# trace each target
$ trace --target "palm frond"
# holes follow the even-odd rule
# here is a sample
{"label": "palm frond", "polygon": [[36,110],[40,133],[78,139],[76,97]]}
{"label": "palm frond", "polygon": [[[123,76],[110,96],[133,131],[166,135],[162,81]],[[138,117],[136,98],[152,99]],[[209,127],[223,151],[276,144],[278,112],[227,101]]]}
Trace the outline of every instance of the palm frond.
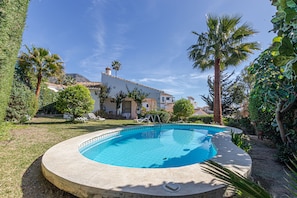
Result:
{"label": "palm frond", "polygon": [[297,156],[295,155],[294,154],[294,159],[290,159],[290,161],[291,165],[286,164],[290,172],[289,174],[286,170],[286,174],[288,178],[289,179],[286,179],[288,183],[287,189],[295,196],[297,196],[297,166],[296,162],[297,160]]}
{"label": "palm frond", "polygon": [[204,163],[207,166],[202,166],[202,170],[212,175],[221,181],[228,185],[229,188],[236,190],[238,195],[244,197],[249,198],[247,197],[256,198],[271,198],[272,196],[263,188],[257,184],[238,173],[230,170],[213,161],[208,161]]}
{"label": "palm frond", "polygon": [[237,40],[241,40],[250,36],[257,33],[257,31],[255,30],[246,23],[245,23],[239,27],[239,28],[235,30],[232,36],[233,39]]}
{"label": "palm frond", "polygon": [[208,31],[200,34],[196,32],[192,32],[197,38],[197,42],[193,45],[188,48],[189,54],[189,59],[194,61],[193,68],[200,68],[202,71],[206,69],[214,67],[214,65],[210,66],[210,61],[204,61],[207,59],[212,60],[213,63],[216,57],[220,59],[220,68],[223,69],[231,65],[236,66],[241,62],[247,59],[249,54],[253,53],[253,50],[259,50],[259,43],[254,42],[250,42],[244,43],[243,40],[249,37],[257,32],[253,29],[246,23],[240,26],[239,25],[242,16],[231,16],[225,15],[221,17],[216,16],[212,15],[208,15],[206,23],[208,28]]}

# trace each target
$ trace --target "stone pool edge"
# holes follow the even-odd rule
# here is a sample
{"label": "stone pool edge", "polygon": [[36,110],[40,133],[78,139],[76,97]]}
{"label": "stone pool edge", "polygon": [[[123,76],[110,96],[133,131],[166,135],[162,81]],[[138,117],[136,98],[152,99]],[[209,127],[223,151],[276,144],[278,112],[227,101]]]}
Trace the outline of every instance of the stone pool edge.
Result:
{"label": "stone pool edge", "polygon": [[[80,136],[67,140],[56,145],[49,149],[44,155],[42,159],[42,173],[49,181],[59,188],[79,197],[122,197],[126,196],[133,197],[202,197],[206,195],[214,197],[221,197],[225,190],[225,186],[210,175],[201,171],[201,165],[197,164],[181,167],[174,168],[146,169],[119,167],[97,163],[82,156],[79,152],[78,148],[81,143],[101,134],[108,133],[123,129],[122,128],[103,130]],[[226,132],[217,134],[211,139],[218,150],[218,154],[211,160],[221,163],[221,164],[246,176],[250,176],[251,166],[251,157],[232,143],[230,135]],[[171,182],[178,184],[181,188],[176,192],[171,192],[163,188],[164,184]],[[232,128],[233,131],[240,132],[240,130]],[[228,131],[232,129],[229,126]]]}

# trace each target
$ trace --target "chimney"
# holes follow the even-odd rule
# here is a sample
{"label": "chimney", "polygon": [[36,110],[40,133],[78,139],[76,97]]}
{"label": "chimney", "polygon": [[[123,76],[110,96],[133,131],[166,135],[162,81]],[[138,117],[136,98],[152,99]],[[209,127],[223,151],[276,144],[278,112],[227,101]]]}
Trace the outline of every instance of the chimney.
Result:
{"label": "chimney", "polygon": [[108,67],[106,67],[106,73],[107,75],[111,75],[111,69]]}

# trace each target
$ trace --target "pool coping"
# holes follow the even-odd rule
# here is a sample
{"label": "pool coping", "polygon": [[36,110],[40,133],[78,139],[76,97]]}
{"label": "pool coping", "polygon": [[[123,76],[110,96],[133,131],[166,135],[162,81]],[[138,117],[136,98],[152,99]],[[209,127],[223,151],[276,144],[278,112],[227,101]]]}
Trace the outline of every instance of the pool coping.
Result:
{"label": "pool coping", "polygon": [[[135,168],[121,167],[103,164],[90,160],[81,155],[79,151],[79,146],[84,142],[96,136],[124,129],[125,128],[117,128],[103,130],[72,138],[57,144],[46,151],[42,158],[42,172],[46,179],[62,190],[69,192],[79,197],[99,197],[103,196],[112,197],[124,197],[126,196],[133,197],[201,197],[212,192],[215,197],[222,196],[225,190],[225,186],[211,175],[201,171],[201,164],[195,164],[181,167],[167,168]],[[245,176],[249,176],[250,174],[252,163],[250,156],[231,142],[230,134],[227,132],[217,134],[212,137],[212,141],[217,149],[218,153],[212,160],[217,162],[228,168],[237,172]],[[179,186],[179,190],[173,191],[163,187],[168,183]],[[228,127],[227,131],[241,132],[241,130]]]}

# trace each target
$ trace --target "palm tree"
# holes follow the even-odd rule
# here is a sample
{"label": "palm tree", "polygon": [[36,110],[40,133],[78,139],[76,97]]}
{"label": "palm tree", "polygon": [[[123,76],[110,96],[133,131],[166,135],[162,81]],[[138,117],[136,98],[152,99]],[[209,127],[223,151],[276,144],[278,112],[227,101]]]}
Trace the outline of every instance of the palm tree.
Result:
{"label": "palm tree", "polygon": [[116,60],[112,62],[112,67],[116,72],[116,77],[117,75],[117,71],[119,71],[121,67],[121,63],[118,61]]}
{"label": "palm tree", "polygon": [[26,48],[28,52],[26,53],[23,52],[19,57],[18,59],[19,65],[22,69],[22,71],[26,71],[33,75],[37,80],[35,94],[38,101],[41,85],[43,78],[53,77],[54,76],[58,77],[62,77],[64,73],[64,70],[63,63],[59,55],[55,54],[51,54],[48,49],[34,47],[34,45],[30,50],[26,45]]}
{"label": "palm tree", "polygon": [[193,68],[197,68],[203,71],[210,68],[214,67],[214,122],[222,125],[221,87],[220,84],[220,74],[223,69],[231,65],[236,66],[242,61],[246,60],[249,54],[253,52],[253,50],[258,50],[260,45],[256,42],[244,42],[244,38],[245,39],[252,35],[256,33],[248,24],[239,25],[241,17],[237,16],[232,17],[228,16],[216,17],[218,16],[208,16],[207,21],[208,31],[200,34],[193,32],[197,37],[197,43],[193,45],[188,48],[189,52],[189,59],[194,61]]}

